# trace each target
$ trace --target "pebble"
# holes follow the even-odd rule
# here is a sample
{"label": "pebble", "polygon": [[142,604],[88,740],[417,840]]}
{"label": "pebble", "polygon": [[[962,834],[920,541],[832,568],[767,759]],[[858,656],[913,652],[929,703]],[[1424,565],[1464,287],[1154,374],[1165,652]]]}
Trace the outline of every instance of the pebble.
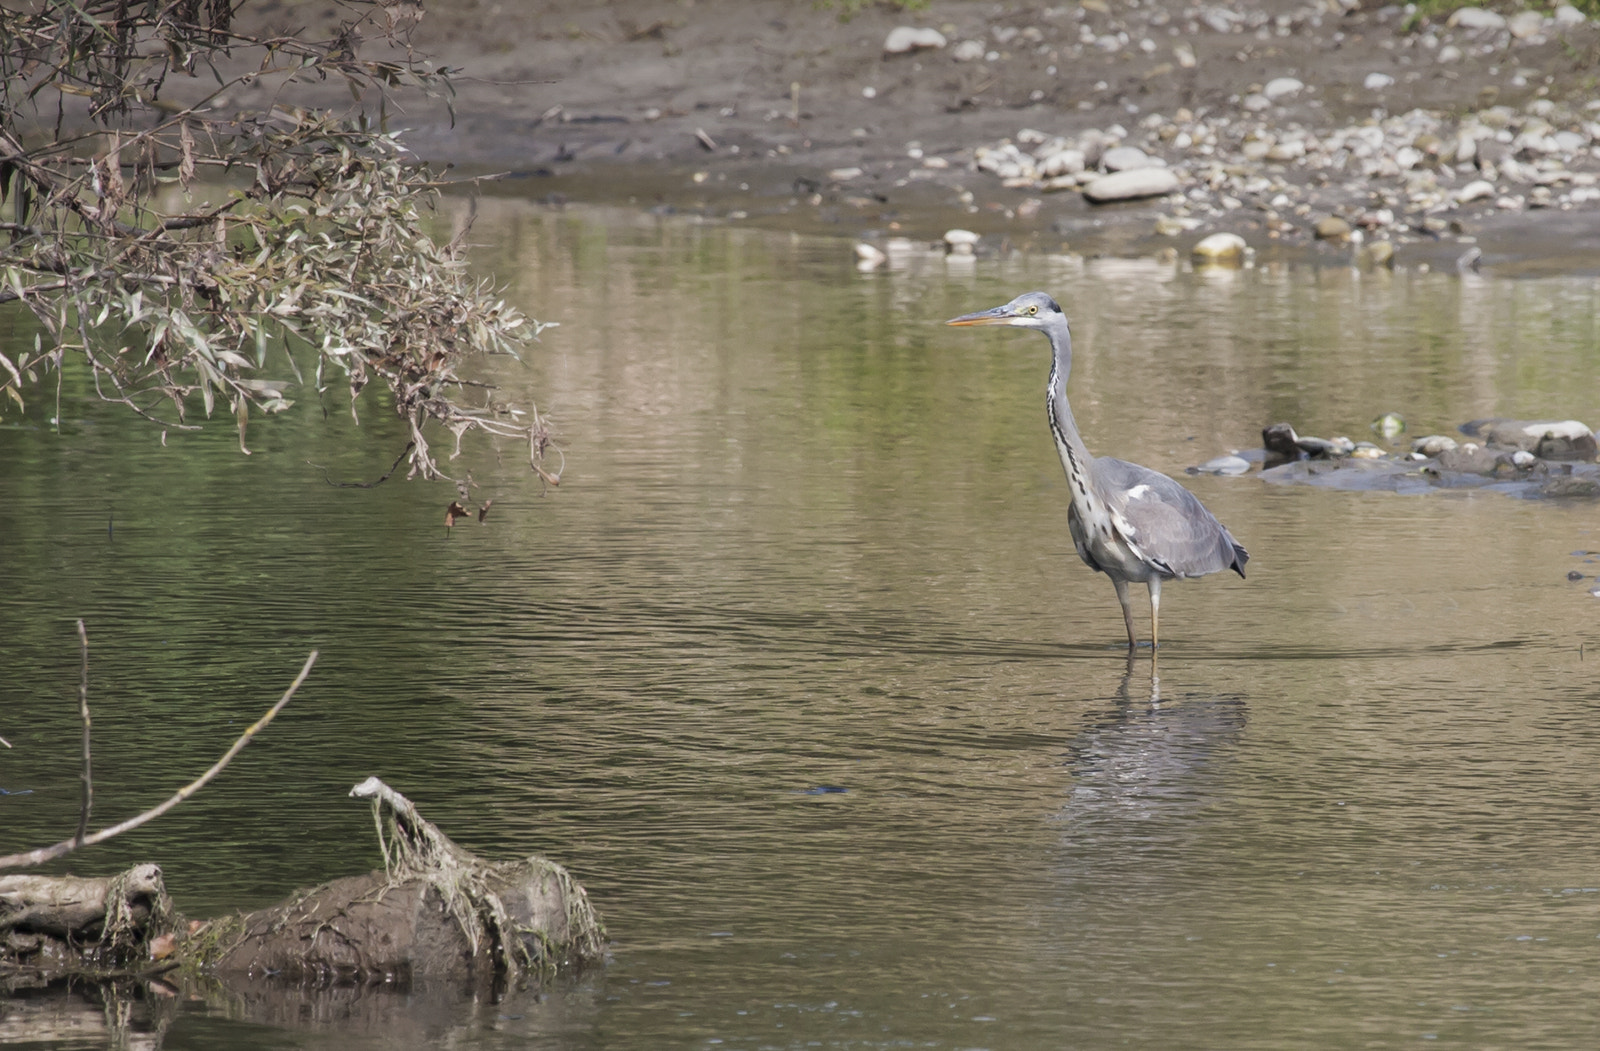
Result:
{"label": "pebble", "polygon": [[1248,246],[1243,237],[1232,232],[1222,232],[1208,235],[1191,248],[1191,255],[1197,262],[1215,265],[1241,265],[1245,257]]}
{"label": "pebble", "polygon": [[1393,76],[1379,72],[1368,73],[1364,79],[1363,86],[1367,91],[1381,91],[1393,85],[1395,81]]}
{"label": "pebble", "polygon": [[921,49],[943,49],[947,43],[945,36],[935,28],[927,27],[897,26],[889,32],[883,46],[883,51],[888,54],[899,54]]}
{"label": "pebble", "polygon": [[1092,203],[1137,199],[1171,193],[1179,187],[1179,177],[1171,169],[1162,167],[1148,167],[1133,169],[1099,177],[1083,187],[1083,196]]}
{"label": "pebble", "polygon": [[1398,412],[1387,412],[1374,420],[1370,426],[1372,430],[1387,439],[1391,440],[1406,430],[1406,423],[1404,419]]}
{"label": "pebble", "polygon": [[1486,180],[1480,179],[1468,183],[1456,192],[1455,198],[1458,204],[1465,204],[1482,199],[1494,196],[1496,192],[1494,184]]}
{"label": "pebble", "polygon": [[1583,24],[1587,19],[1583,12],[1570,4],[1565,3],[1556,7],[1553,13],[1553,20],[1559,26],[1573,26]]}
{"label": "pebble", "polygon": [[1363,263],[1371,266],[1392,268],[1394,264],[1395,250],[1393,242],[1382,240],[1369,243],[1362,249],[1361,256]]}

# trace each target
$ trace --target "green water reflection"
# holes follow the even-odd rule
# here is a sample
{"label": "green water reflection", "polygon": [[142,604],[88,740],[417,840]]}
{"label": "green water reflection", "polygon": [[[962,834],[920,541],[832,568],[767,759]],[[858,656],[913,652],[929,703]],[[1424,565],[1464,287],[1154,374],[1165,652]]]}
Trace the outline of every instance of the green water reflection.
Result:
{"label": "green water reflection", "polygon": [[[1600,923],[1595,602],[1567,571],[1598,572],[1595,504],[1521,501],[1485,492],[1402,496],[1262,486],[1254,477],[1186,479],[1251,551],[1250,579],[1187,583],[1167,591],[1159,683],[1143,658],[1128,672],[1112,589],[1077,563],[1065,526],[1065,490],[1043,420],[1043,340],[942,329],[940,320],[1043,287],[1075,318],[1074,407],[1090,447],[1177,473],[1287,419],[1306,433],[1360,437],[1379,412],[1400,411],[1419,435],[1492,414],[1599,419],[1596,282],[1295,270],[1199,276],[1146,262],[1035,257],[857,275],[846,244],[622,214],[552,211],[488,201],[477,229],[498,232],[486,260],[533,314],[558,322],[529,364],[497,363],[488,375],[550,414],[568,457],[561,490],[544,494],[515,449],[469,445],[466,459],[492,514],[446,534],[442,487],[329,488],[309,459],[348,479],[381,475],[404,439],[374,403],[357,432],[336,398],[253,427],[248,458],[227,424],[169,439],[65,386],[63,436],[51,434],[52,396],[0,429],[0,715],[2,796],[0,852],[61,838],[77,820],[75,617],[87,619],[94,649],[97,813],[109,821],[153,803],[204,768],[281,689],[313,646],[324,656],[296,703],[214,786],[158,823],[58,866],[88,873],[154,859],[190,914],[249,907],[378,860],[367,812],[342,795],[367,774],[384,776],[462,843],[491,856],[549,853],[584,880],[616,940],[608,968],[501,1006],[367,997],[357,1010],[195,1002],[163,1031],[163,1047],[1183,1047],[1592,1046]],[[88,1032],[39,1046],[108,1046]]]}

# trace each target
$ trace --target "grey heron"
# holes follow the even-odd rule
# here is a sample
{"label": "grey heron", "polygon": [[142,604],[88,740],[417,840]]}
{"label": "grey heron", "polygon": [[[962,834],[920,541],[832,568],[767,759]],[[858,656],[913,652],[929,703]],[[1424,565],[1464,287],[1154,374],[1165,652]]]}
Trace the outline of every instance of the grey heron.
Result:
{"label": "grey heron", "polygon": [[1231,569],[1243,576],[1248,553],[1188,489],[1162,473],[1119,459],[1091,456],[1080,436],[1067,397],[1066,388],[1073,358],[1069,321],[1053,298],[1042,292],[1028,292],[1002,306],[957,317],[946,323],[955,326],[997,325],[1041,330],[1049,340],[1053,355],[1046,396],[1048,421],[1069,486],[1068,528],[1080,559],[1092,569],[1106,574],[1113,583],[1124,616],[1130,652],[1138,646],[1127,584],[1146,583],[1150,598],[1152,647],[1159,647],[1159,606],[1163,581],[1194,577]]}

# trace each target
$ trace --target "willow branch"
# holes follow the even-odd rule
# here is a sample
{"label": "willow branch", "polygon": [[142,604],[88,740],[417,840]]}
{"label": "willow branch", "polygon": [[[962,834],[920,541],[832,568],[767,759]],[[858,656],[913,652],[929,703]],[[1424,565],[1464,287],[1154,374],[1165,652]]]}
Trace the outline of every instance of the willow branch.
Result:
{"label": "willow branch", "polygon": [[12,855],[0,857],[0,870],[38,865],[63,856],[82,846],[94,845],[131,830],[158,817],[195,794],[227,766],[258,732],[267,726],[287,704],[307,677],[319,654],[313,649],[297,676],[276,704],[242,734],[216,763],[197,779],[179,790],[163,803],[119,824],[87,836],[67,840],[52,846]]}

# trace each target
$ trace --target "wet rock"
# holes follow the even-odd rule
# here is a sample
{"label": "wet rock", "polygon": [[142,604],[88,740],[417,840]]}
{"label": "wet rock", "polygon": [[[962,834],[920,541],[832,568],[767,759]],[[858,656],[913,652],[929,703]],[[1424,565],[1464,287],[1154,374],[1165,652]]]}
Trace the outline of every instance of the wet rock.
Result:
{"label": "wet rock", "polygon": [[864,242],[857,242],[854,247],[858,268],[865,270],[874,269],[884,264],[888,257],[884,252],[872,244]]}
{"label": "wet rock", "polygon": [[1374,444],[1369,442],[1355,443],[1353,448],[1349,450],[1348,455],[1358,459],[1380,459],[1388,457],[1386,451]]}
{"label": "wet rock", "polygon": [[1585,574],[1580,571],[1572,570],[1567,573],[1567,580],[1570,582],[1576,582],[1585,579]]}
{"label": "wet rock", "polygon": [[1246,474],[1250,469],[1250,462],[1242,457],[1232,454],[1228,454],[1211,459],[1200,465],[1188,467],[1185,472],[1192,475],[1205,474],[1230,476]]}
{"label": "wet rock", "polygon": [[1411,447],[1413,452],[1429,458],[1436,457],[1445,451],[1456,449],[1459,444],[1455,439],[1444,435],[1428,435],[1413,440]]}
{"label": "wet rock", "polygon": [[1442,472],[1488,476],[1507,473],[1514,470],[1508,455],[1474,443],[1468,443],[1454,448],[1441,451],[1435,459],[1435,470]]}
{"label": "wet rock", "polygon": [[[1550,498],[1591,498],[1600,497],[1600,477],[1590,474],[1552,477],[1541,484],[1538,490],[1539,495]],[[1600,587],[1590,593],[1600,595]]]}
{"label": "wet rock", "polygon": [[1085,170],[1087,163],[1086,155],[1082,149],[1066,148],[1048,154],[1039,164],[1039,174],[1046,178],[1054,178],[1066,175],[1074,175]]}
{"label": "wet rock", "polygon": [[1348,240],[1352,230],[1350,223],[1342,218],[1330,215],[1318,221],[1315,227],[1315,236],[1319,239],[1333,241],[1344,241]]}
{"label": "wet rock", "polygon": [[1542,459],[1558,461],[1593,461],[1597,455],[1596,437],[1588,426],[1576,420],[1552,421],[1532,421],[1489,418],[1469,422],[1461,427],[1462,433],[1479,438],[1491,445],[1530,452]]}
{"label": "wet rock", "polygon": [[1455,193],[1455,199],[1458,204],[1465,204],[1482,199],[1494,196],[1495,192],[1494,184],[1486,180],[1479,179],[1468,183]]}
{"label": "wet rock", "polygon": [[981,236],[974,232],[958,228],[948,230],[942,238],[952,255],[973,255]]}
{"label": "wet rock", "polygon": [[1083,188],[1084,197],[1092,203],[1104,203],[1164,195],[1175,191],[1179,186],[1179,177],[1171,169],[1162,167],[1147,167],[1120,172],[1095,179]]}
{"label": "wet rock", "polygon": [[1362,262],[1367,266],[1392,268],[1394,264],[1395,249],[1393,243],[1389,241],[1376,241],[1364,246],[1361,255]]}
{"label": "wet rock", "polygon": [[1241,235],[1228,232],[1210,234],[1191,248],[1191,255],[1197,263],[1216,265],[1241,265],[1246,255],[1248,246]]}
{"label": "wet rock", "polygon": [[938,30],[928,27],[899,26],[891,30],[884,41],[883,50],[886,54],[899,54],[921,49],[940,49],[946,46],[947,40]]}

